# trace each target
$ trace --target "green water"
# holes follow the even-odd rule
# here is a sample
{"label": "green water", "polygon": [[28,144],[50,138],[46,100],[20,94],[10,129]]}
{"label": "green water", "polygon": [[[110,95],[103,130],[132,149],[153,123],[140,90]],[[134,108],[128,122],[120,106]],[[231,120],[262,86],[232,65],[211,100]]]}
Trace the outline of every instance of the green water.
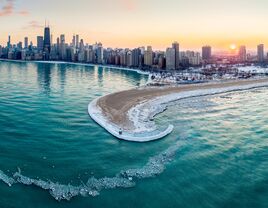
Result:
{"label": "green water", "polygon": [[268,113],[267,109],[268,97],[268,89],[264,88],[241,92],[235,92],[222,95],[188,99],[177,102],[157,118],[157,124],[162,125],[173,124],[175,128],[174,132],[162,140],[141,144],[117,140],[91,120],[87,113],[87,104],[95,98],[110,93],[135,87],[146,83],[148,77],[132,72],[105,68],[62,64],[20,63],[0,62],[0,169],[6,175],[10,177],[20,169],[23,176],[48,182],[50,181],[64,185],[80,186],[93,177],[100,180],[107,177],[113,180],[118,179],[118,174],[123,171],[132,171],[131,183],[135,183],[133,187],[125,188],[121,186],[112,189],[106,186],[100,190],[98,196],[75,196],[69,200],[56,201],[49,191],[36,186],[16,183],[10,187],[0,180],[0,207],[35,207],[157,207],[268,207]]}

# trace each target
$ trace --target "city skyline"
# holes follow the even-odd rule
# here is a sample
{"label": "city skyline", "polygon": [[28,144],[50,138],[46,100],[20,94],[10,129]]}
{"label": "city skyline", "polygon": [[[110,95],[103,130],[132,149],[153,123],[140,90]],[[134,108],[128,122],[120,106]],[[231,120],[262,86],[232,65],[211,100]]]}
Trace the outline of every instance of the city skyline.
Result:
{"label": "city skyline", "polygon": [[26,3],[21,0],[0,0],[0,14],[1,30],[0,45],[6,45],[8,35],[11,35],[13,43],[17,43],[27,37],[36,45],[36,36],[41,35],[46,19],[49,23],[53,37],[53,43],[62,34],[66,34],[66,42],[71,42],[72,34],[78,34],[83,37],[85,42],[92,43],[97,41],[102,43],[108,47],[134,48],[138,46],[143,46],[150,45],[156,49],[165,50],[167,45],[176,40],[181,43],[181,48],[186,49],[199,49],[205,45],[210,45],[216,50],[228,50],[232,46],[246,45],[248,49],[256,49],[256,45],[263,43],[268,45],[268,30],[262,25],[265,25],[266,9],[268,4],[265,0],[251,1],[215,1],[207,0],[200,2],[195,1],[187,2],[171,0],[168,2],[147,0],[143,1],[139,0],[115,0],[113,1],[101,0],[97,2],[81,0],[76,2],[68,2],[61,0],[54,2],[49,0],[44,2],[29,0]]}

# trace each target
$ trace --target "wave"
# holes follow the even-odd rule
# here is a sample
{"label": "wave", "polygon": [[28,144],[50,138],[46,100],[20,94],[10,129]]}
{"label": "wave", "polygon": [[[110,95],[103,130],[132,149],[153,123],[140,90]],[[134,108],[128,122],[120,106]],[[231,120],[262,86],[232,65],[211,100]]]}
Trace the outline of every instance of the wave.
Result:
{"label": "wave", "polygon": [[176,153],[180,147],[179,141],[177,143],[169,148],[163,152],[155,156],[150,158],[148,162],[142,168],[132,169],[123,170],[114,177],[106,177],[98,179],[94,177],[88,179],[87,183],[81,183],[78,187],[70,184],[65,185],[65,184],[56,183],[51,181],[46,181],[39,179],[34,179],[23,175],[20,169],[11,176],[6,175],[3,171],[0,170],[0,181],[2,181],[9,186],[13,186],[15,184],[22,184],[28,186],[35,186],[48,191],[54,199],[58,201],[65,200],[69,200],[76,196],[81,196],[85,197],[90,196],[94,197],[99,195],[101,191],[105,189],[126,188],[130,188],[135,186],[137,181],[142,179],[154,177],[162,173],[165,169],[166,165],[170,163],[174,158]]}

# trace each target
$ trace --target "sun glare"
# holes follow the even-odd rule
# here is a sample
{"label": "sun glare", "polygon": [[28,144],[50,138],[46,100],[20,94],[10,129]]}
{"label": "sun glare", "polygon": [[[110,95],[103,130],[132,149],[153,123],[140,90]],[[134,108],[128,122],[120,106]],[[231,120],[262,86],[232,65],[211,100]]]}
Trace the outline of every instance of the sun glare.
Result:
{"label": "sun glare", "polygon": [[231,50],[234,50],[238,47],[234,44],[232,44],[229,46]]}

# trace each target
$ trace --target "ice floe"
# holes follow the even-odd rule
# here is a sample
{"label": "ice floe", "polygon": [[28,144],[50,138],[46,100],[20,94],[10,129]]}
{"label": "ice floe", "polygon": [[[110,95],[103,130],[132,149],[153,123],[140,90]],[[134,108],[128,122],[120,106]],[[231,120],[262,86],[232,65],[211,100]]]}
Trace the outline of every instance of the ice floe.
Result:
{"label": "ice floe", "polygon": [[178,141],[176,144],[159,154],[155,156],[151,157],[145,166],[140,168],[123,170],[121,171],[113,177],[107,177],[99,178],[92,177],[85,183],[82,182],[80,185],[62,184],[55,182],[38,179],[34,179],[23,175],[20,169],[11,176],[7,176],[4,172],[0,170],[0,181],[2,181],[10,186],[14,184],[21,184],[27,186],[33,186],[38,187],[49,192],[54,199],[58,201],[65,200],[69,200],[76,196],[81,196],[85,197],[89,196],[94,197],[98,196],[102,190],[107,189],[125,188],[129,188],[134,187],[137,181],[143,179],[156,176],[162,173],[165,169],[166,165],[170,163],[175,156],[176,153],[180,147],[180,143]]}

